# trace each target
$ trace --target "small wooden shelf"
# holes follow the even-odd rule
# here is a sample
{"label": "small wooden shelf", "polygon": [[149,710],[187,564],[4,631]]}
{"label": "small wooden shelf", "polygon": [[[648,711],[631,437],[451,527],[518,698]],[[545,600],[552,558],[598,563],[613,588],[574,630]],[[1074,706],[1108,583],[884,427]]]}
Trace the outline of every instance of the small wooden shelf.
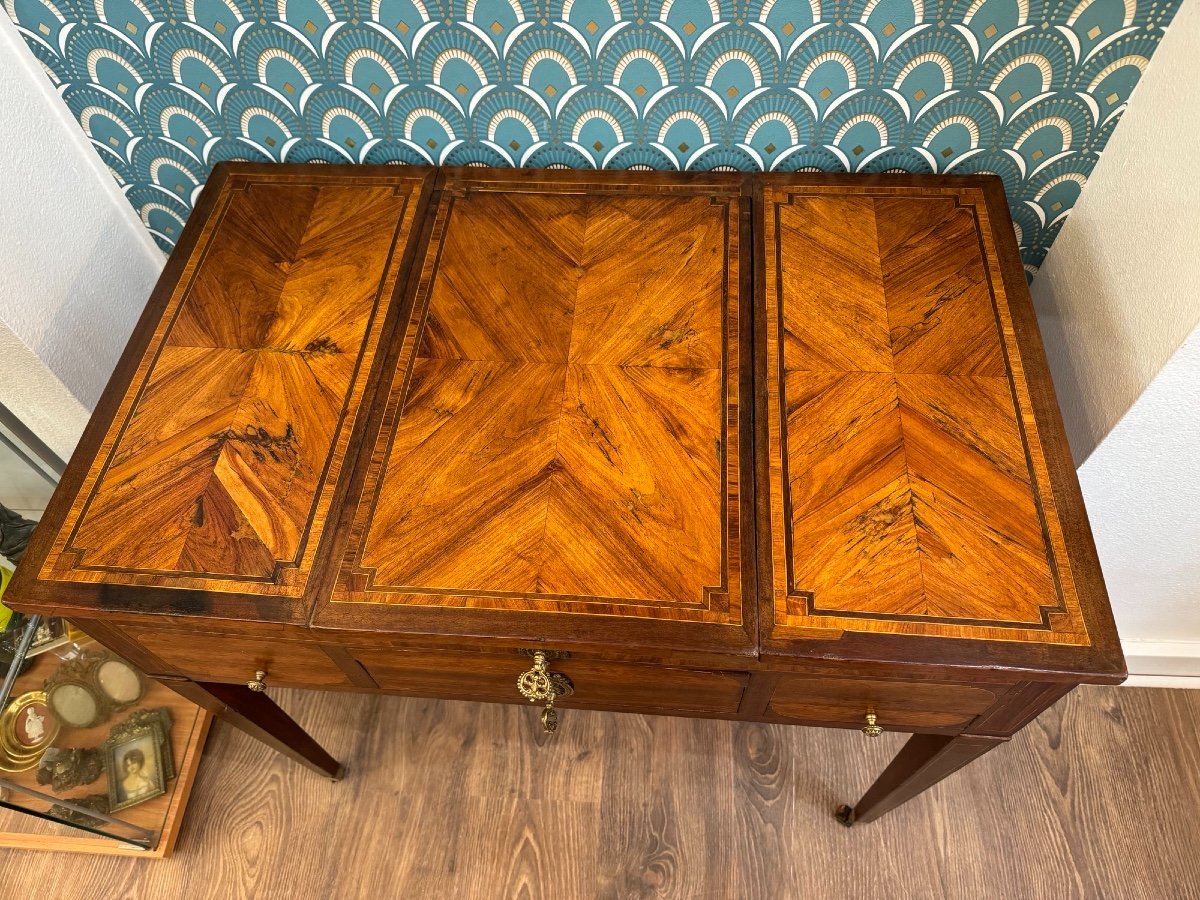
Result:
{"label": "small wooden shelf", "polygon": [[[211,714],[164,686],[148,679],[146,693],[136,706],[116,713],[107,721],[88,729],[64,729],[55,741],[56,746],[95,747],[103,742],[112,726],[138,709],[166,707],[172,718],[171,738],[177,773],[166,794],[115,814],[119,819],[156,833],[158,842],[149,850],[117,839],[98,836],[72,827],[8,809],[0,809],[0,848],[54,851],[161,858],[171,854],[179,833],[212,718]],[[103,790],[106,783],[103,775],[94,783],[74,788],[58,796],[48,785],[37,784],[36,767],[20,773],[0,773],[7,781],[67,800],[80,798]],[[45,652],[34,658],[32,667],[19,677],[13,691],[13,697],[26,691],[39,690],[61,661],[54,652]],[[11,791],[9,801],[45,811],[49,804]],[[101,649],[99,644],[89,643],[88,648]]]}

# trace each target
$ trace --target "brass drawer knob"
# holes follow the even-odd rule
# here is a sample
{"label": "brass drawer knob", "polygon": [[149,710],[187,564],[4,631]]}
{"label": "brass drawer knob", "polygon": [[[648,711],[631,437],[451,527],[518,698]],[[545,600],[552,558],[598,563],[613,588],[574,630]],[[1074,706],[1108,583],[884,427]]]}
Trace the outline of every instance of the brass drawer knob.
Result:
{"label": "brass drawer knob", "polygon": [[877,724],[877,716],[873,710],[867,713],[865,717],[866,724],[862,727],[862,733],[869,737],[874,738],[880,736],[883,731],[883,727]]}
{"label": "brass drawer knob", "polygon": [[246,682],[246,686],[252,691],[257,692],[264,692],[266,688],[265,679],[268,672],[261,670],[256,671],[254,680]]}
{"label": "brass drawer knob", "polygon": [[573,693],[573,683],[563,674],[549,672],[547,666],[547,654],[543,651],[535,651],[533,655],[533,667],[519,676],[517,680],[517,686],[520,694],[532,703],[543,702],[545,706],[540,717],[543,730],[548,734],[556,733],[559,723],[558,714],[554,707],[555,700]]}

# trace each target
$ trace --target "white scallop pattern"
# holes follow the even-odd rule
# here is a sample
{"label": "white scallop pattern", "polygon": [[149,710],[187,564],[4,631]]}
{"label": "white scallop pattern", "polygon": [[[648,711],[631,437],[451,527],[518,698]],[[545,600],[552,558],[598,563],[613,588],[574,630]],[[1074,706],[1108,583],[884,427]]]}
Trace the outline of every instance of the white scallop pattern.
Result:
{"label": "white scallop pattern", "polygon": [[996,173],[1006,185],[1028,273],[1036,270],[1076,199],[1180,0],[655,0],[3,0],[3,6],[161,247],[172,247],[212,164],[225,159],[648,169]]}

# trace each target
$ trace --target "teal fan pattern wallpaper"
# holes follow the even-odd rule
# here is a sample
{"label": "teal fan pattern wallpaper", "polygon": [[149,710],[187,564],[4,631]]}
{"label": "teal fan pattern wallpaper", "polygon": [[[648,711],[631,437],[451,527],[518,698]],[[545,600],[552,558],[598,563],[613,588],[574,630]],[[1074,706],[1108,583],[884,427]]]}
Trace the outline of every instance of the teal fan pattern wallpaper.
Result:
{"label": "teal fan pattern wallpaper", "polygon": [[497,166],[884,172],[996,173],[1006,186],[1027,271],[1032,276],[1077,198],[1180,0],[451,0],[4,0],[5,8],[145,224],[164,251],[172,247],[212,166],[220,160],[465,164]]}

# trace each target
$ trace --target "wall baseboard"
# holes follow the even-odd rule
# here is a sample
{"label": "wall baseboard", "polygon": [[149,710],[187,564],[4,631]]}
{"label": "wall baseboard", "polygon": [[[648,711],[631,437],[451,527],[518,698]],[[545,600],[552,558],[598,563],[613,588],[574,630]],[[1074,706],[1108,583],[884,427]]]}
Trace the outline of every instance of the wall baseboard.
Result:
{"label": "wall baseboard", "polygon": [[1200,641],[1153,641],[1125,640],[1122,644],[1130,676],[1125,686],[1138,687],[1200,688]]}

